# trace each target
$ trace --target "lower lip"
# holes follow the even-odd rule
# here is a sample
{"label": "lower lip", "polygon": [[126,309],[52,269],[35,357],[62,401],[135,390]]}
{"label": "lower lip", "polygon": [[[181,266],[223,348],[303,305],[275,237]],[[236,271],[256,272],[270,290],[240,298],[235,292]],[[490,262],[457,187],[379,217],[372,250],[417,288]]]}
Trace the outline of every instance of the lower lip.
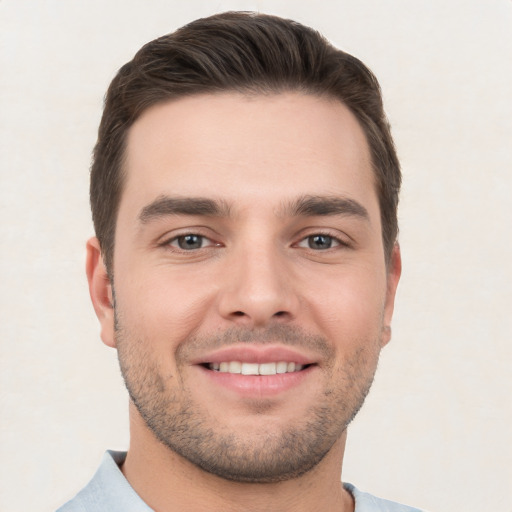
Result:
{"label": "lower lip", "polygon": [[269,375],[264,376],[260,375],[250,375],[234,374],[206,369],[202,365],[198,367],[210,382],[228,389],[242,395],[256,397],[271,396],[279,394],[299,386],[309,377],[316,367],[312,365],[300,371],[281,374]]}

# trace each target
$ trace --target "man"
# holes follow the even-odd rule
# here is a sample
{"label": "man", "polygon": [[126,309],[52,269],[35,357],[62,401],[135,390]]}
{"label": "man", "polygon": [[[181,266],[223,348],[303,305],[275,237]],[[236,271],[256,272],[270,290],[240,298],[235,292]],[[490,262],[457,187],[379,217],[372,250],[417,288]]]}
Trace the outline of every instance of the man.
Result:
{"label": "man", "polygon": [[240,511],[410,511],[414,509],[376,498],[340,481],[347,426],[360,408],[372,382],[381,348],[390,340],[390,322],[401,268],[396,219],[400,171],[376,79],[360,61],[332,47],[317,32],[293,22],[274,17],[244,13],[226,13],[197,21],[146,45],[118,73],[108,91],[91,173],[91,200],[96,236],[87,243],[87,277],[104,344],[118,349],[120,365],[130,397],[130,446],[127,453],[108,452],[90,484],[60,511]]}

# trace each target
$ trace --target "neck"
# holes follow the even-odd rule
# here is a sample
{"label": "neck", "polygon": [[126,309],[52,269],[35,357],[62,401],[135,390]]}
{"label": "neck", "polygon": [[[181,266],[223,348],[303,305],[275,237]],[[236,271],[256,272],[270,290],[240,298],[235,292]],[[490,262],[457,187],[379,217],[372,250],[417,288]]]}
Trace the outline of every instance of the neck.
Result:
{"label": "neck", "polygon": [[206,472],[186,460],[161,444],[147,427],[135,408],[131,404],[130,413],[130,426],[131,438],[130,447],[122,470],[129,483],[150,508],[164,512],[191,510],[199,512],[217,510],[228,512],[243,510],[258,512],[273,510],[300,512],[308,512],[316,510],[343,512],[352,512],[354,508],[352,497],[341,485],[341,469],[346,437],[346,431],[318,465],[310,471],[300,477],[277,483],[242,483],[229,481]]}

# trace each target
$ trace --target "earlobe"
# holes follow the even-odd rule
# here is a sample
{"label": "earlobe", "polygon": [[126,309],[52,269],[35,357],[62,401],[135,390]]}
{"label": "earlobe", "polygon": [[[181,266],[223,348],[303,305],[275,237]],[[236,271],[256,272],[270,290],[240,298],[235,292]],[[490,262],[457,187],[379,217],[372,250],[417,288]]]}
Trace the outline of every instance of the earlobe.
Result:
{"label": "earlobe", "polygon": [[387,273],[387,282],[386,299],[384,311],[383,326],[381,336],[381,347],[385,346],[391,340],[391,322],[393,314],[396,292],[401,273],[402,268],[400,247],[398,243],[395,243],[392,252],[388,266]]}
{"label": "earlobe", "polygon": [[90,297],[101,327],[101,340],[108,346],[115,348],[113,296],[111,283],[104,263],[98,238],[94,237],[88,240],[86,247],[87,252],[86,261],[86,271],[89,287]]}

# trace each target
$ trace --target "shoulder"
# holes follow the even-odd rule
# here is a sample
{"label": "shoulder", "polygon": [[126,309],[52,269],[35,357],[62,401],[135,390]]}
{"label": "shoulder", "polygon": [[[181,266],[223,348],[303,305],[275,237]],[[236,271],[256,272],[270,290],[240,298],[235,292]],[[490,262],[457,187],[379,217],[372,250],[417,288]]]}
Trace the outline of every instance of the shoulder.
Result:
{"label": "shoulder", "polygon": [[351,484],[348,483],[344,483],[344,487],[351,493],[354,498],[355,504],[355,512],[424,512],[419,509],[384,499],[375,496],[365,492],[361,491]]}
{"label": "shoulder", "polygon": [[103,512],[107,510],[111,512],[150,512],[151,510],[136,493],[124,477],[119,467],[123,462],[126,456],[126,452],[107,451],[104,455],[100,466],[91,480],[75,497],[59,508],[56,512]]}

